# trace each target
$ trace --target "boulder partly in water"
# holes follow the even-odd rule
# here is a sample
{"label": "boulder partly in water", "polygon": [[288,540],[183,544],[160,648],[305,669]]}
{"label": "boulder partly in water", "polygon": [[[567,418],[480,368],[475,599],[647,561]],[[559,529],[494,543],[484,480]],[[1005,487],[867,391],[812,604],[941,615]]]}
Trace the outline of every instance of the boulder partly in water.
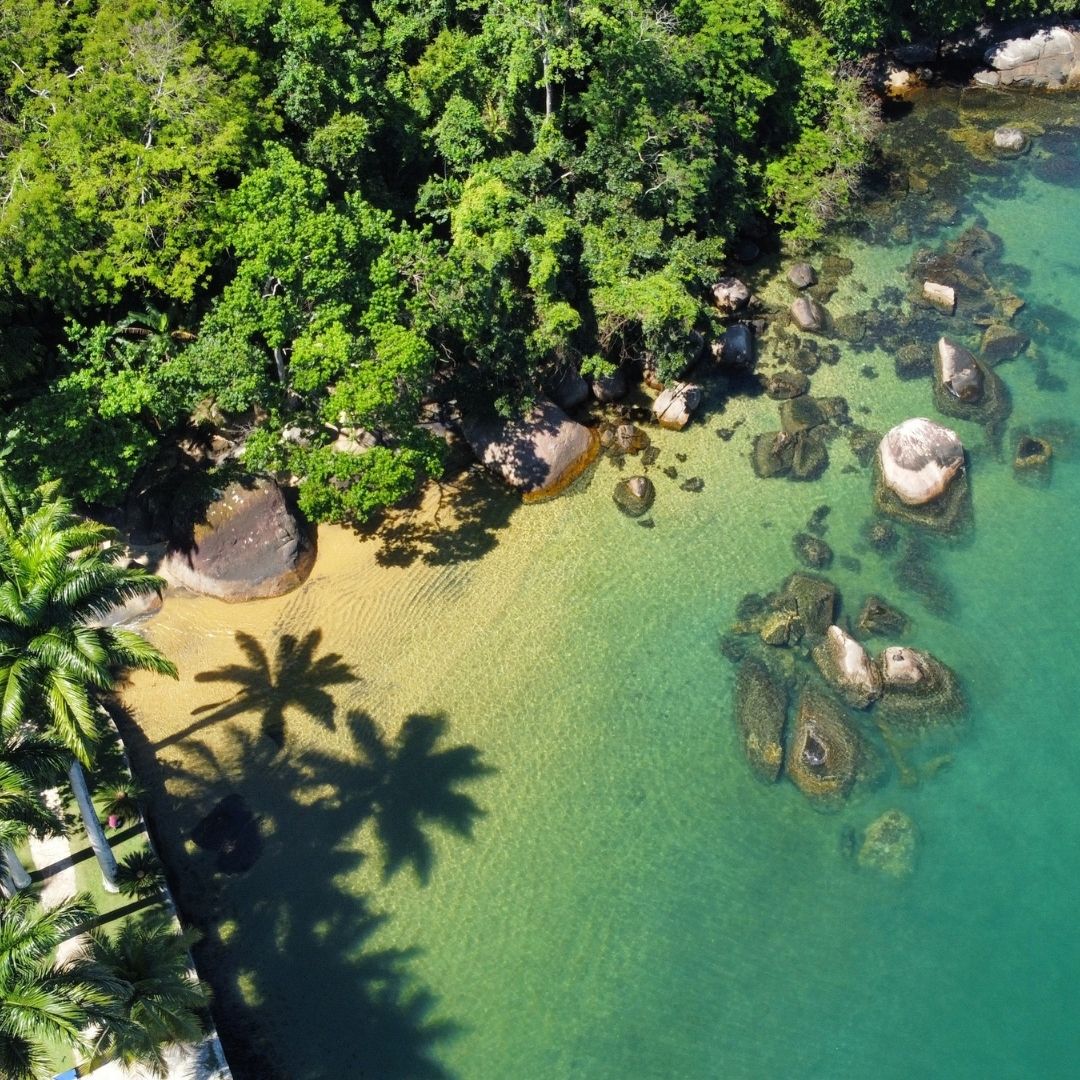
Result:
{"label": "boulder partly in water", "polygon": [[652,505],[655,498],[655,488],[651,480],[644,476],[633,476],[619,481],[614,489],[613,498],[621,511],[631,517],[638,517],[647,512]]}
{"label": "boulder partly in water", "polygon": [[653,414],[660,426],[674,430],[680,430],[686,427],[694,410],[700,405],[702,398],[702,388],[694,384],[679,382],[661,391],[655,400],[652,407]]}
{"label": "boulder partly in water", "polygon": [[813,649],[813,659],[826,682],[839,692],[846,702],[854,708],[866,708],[882,694],[882,682],[880,674],[863,645],[837,625],[827,627],[825,638]]}
{"label": "boulder partly in water", "polygon": [[875,496],[880,509],[900,519],[946,531],[958,528],[965,519],[968,506],[964,448],[955,432],[927,418],[912,418],[901,423],[886,433],[878,448]]}
{"label": "boulder partly in water", "polygon": [[171,584],[231,602],[282,595],[303,583],[314,564],[316,551],[314,531],[290,503],[281,487],[271,479],[255,478],[230,483],[207,506],[189,516],[171,541],[160,572]]}
{"label": "boulder partly in water", "polygon": [[551,401],[541,398],[527,414],[509,419],[493,415],[463,419],[463,434],[478,459],[508,485],[520,491],[526,500],[533,501],[556,494],[580,475],[595,457],[599,447],[599,438],[593,431],[571,419]]}

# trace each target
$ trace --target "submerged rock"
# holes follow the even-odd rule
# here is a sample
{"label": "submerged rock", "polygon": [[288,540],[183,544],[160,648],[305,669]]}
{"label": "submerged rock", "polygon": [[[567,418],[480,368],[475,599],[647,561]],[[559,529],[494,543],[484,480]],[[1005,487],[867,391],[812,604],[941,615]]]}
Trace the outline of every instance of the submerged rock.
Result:
{"label": "submerged rock", "polygon": [[518,489],[527,499],[533,500],[557,493],[583,472],[599,450],[599,439],[590,429],[572,420],[551,401],[540,399],[527,414],[511,419],[495,416],[465,418],[462,424],[463,434],[479,460],[511,487]]}
{"label": "submerged rock", "polygon": [[874,870],[894,878],[908,877],[914,869],[918,843],[917,830],[911,818],[899,810],[893,809],[885,812],[869,825],[865,831],[857,857],[858,864],[862,867]]}
{"label": "submerged rock", "polygon": [[775,679],[764,665],[754,659],[747,659],[740,664],[736,678],[735,697],[735,716],[742,738],[747,759],[757,775],[764,780],[772,782],[778,778],[783,762],[783,736],[787,711],[787,692],[782,683]]}
{"label": "submerged rock", "polygon": [[791,435],[823,425],[826,421],[826,416],[817,399],[807,394],[782,401],[779,411],[782,431]]}
{"label": "submerged rock", "polygon": [[909,621],[905,614],[876,595],[870,595],[866,599],[859,613],[856,625],[861,632],[872,635],[902,635],[907,632]]}
{"label": "submerged rock", "polygon": [[813,569],[824,569],[831,565],[833,558],[833,551],[826,541],[816,536],[806,532],[799,532],[793,538],[793,547],[796,557],[804,565]]}
{"label": "submerged rock", "polygon": [[899,348],[896,354],[894,364],[896,372],[899,378],[906,380],[923,377],[931,372],[933,368],[933,360],[930,350],[925,346],[915,343],[908,343]]}
{"label": "submerged rock", "polygon": [[785,771],[800,790],[809,798],[826,805],[836,803],[849,792],[857,776],[861,754],[861,740],[839,705],[815,689],[805,689],[800,697],[792,735],[789,740],[785,760]]}
{"label": "submerged rock", "polygon": [[995,322],[986,327],[983,333],[979,350],[990,363],[995,364],[1013,359],[1026,349],[1030,343],[1030,337],[1003,323]]}
{"label": "submerged rock", "polygon": [[764,644],[776,647],[784,646],[798,642],[801,638],[803,633],[803,626],[796,610],[785,609],[766,614],[762,618],[759,634]]}
{"label": "submerged rock", "polygon": [[1024,433],[1020,435],[1014,459],[1014,467],[1017,471],[1044,470],[1049,466],[1053,452],[1051,444],[1043,438]]}
{"label": "submerged rock", "polygon": [[790,267],[787,274],[787,278],[791,285],[797,289],[804,289],[817,284],[817,275],[812,266],[806,262],[799,262]]}
{"label": "submerged rock", "polygon": [[800,572],[796,572],[789,577],[783,586],[782,595],[792,601],[806,633],[813,635],[823,635],[836,616],[837,590],[834,584],[828,579]]}
{"label": "submerged rock", "polygon": [[201,594],[232,601],[278,596],[300,585],[307,577],[315,561],[315,535],[301,515],[291,507],[282,489],[272,480],[259,478],[230,483],[198,516],[188,521],[171,541],[160,572],[171,583]]}
{"label": "submerged rock", "polygon": [[829,684],[839,691],[846,701],[855,708],[866,708],[882,694],[881,678],[866,649],[840,627],[833,625],[828,627],[824,641],[813,649],[813,658],[821,674]]}
{"label": "submerged rock", "polygon": [[702,387],[689,383],[679,382],[661,392],[654,401],[652,409],[654,417],[662,427],[675,430],[680,430],[686,427],[694,410],[699,406],[702,399]]}
{"label": "submerged rock", "polygon": [[621,511],[631,517],[638,517],[645,513],[652,505],[655,498],[655,488],[651,480],[643,476],[633,476],[619,481],[616,485],[613,494],[613,498]]}
{"label": "submerged rock", "polygon": [[769,375],[764,382],[764,388],[767,396],[775,400],[784,400],[794,398],[808,393],[810,386],[810,379],[802,372],[783,370]]}

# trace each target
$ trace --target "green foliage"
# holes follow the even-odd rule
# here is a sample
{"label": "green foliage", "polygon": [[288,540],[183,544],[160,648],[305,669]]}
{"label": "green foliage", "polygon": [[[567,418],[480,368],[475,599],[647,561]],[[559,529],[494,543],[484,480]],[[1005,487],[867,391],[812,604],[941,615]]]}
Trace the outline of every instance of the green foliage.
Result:
{"label": "green foliage", "polygon": [[131,853],[120,862],[116,875],[116,883],[123,895],[138,898],[146,898],[159,895],[165,886],[165,875],[163,867],[155,854],[147,848],[142,848]]}
{"label": "green foliage", "polygon": [[104,525],[76,518],[68,501],[46,492],[23,508],[10,497],[0,509],[0,725],[33,724],[84,763],[89,763],[102,733],[93,695],[114,686],[118,671],[143,668],[176,677],[176,667],[134,631],[94,625],[115,604],[163,588],[163,582],[146,571],[121,565],[122,545],[110,543],[116,535]]}
{"label": "green foliage", "polygon": [[84,1028],[89,1020],[103,1020],[110,1008],[109,982],[80,955],[62,966],[55,961],[56,947],[94,914],[89,898],[81,895],[45,909],[26,893],[8,899],[0,897],[0,1072],[8,1080],[37,1080],[52,1073],[50,1044],[85,1046]]}
{"label": "green foliage", "polygon": [[7,197],[0,201],[0,284],[81,312],[115,300],[130,286],[154,290],[165,296],[188,301],[206,277],[222,243],[218,211],[222,176],[242,169],[259,123],[254,80],[235,72],[227,81],[189,30],[177,5],[137,0],[104,0],[86,12],[83,5],[57,5],[53,17],[16,10],[13,33],[4,45],[0,93],[7,117],[0,180]]}
{"label": "green foliage", "polygon": [[709,316],[703,298],[738,236],[773,226],[796,245],[812,243],[851,200],[874,133],[875,114],[840,62],[896,39],[945,32],[987,16],[1012,17],[1073,7],[1064,0],[789,0],[680,0],[665,6],[638,0],[371,0],[216,0],[202,5],[126,0],[61,5],[8,0],[0,10],[0,402],[7,415],[7,466],[24,487],[55,477],[73,497],[116,504],[161,467],[194,410],[250,431],[246,463],[299,478],[301,504],[317,519],[361,520],[440,470],[440,453],[422,425],[424,402],[455,400],[462,409],[519,410],[569,367],[599,374],[625,362],[675,375],[698,347]]}
{"label": "green foliage", "polygon": [[117,1060],[129,1068],[139,1066],[156,1076],[168,1076],[168,1067],[162,1051],[172,1045],[197,1042],[205,1032],[209,992],[192,972],[189,951],[197,935],[190,931],[177,934],[171,923],[152,917],[142,920],[129,919],[121,923],[112,935],[100,927],[90,933],[90,958],[112,990],[112,1007],[105,1016],[94,1049]]}

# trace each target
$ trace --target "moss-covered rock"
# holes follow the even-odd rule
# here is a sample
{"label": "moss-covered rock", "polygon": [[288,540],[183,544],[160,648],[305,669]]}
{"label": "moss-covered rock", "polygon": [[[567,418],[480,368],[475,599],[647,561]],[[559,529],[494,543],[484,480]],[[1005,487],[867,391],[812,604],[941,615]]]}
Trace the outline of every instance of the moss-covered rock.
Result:
{"label": "moss-covered rock", "polygon": [[744,749],[750,765],[761,779],[772,782],[778,778],[783,762],[783,736],[787,713],[787,690],[758,660],[747,659],[740,664],[736,678],[735,699],[735,716],[743,741]]}
{"label": "moss-covered rock", "polygon": [[871,595],[866,598],[857,618],[857,627],[863,634],[896,637],[906,633],[909,625],[909,619],[904,613],[876,595]]}
{"label": "moss-covered rock", "polygon": [[794,607],[807,634],[822,635],[833,622],[836,614],[838,593],[835,585],[828,579],[814,575],[798,572],[789,577],[785,583],[781,595]]}
{"label": "moss-covered rock", "polygon": [[796,611],[792,610],[782,610],[769,613],[761,617],[759,634],[763,642],[767,645],[778,647],[796,643],[800,640],[803,634],[803,625]]}
{"label": "moss-covered rock", "polygon": [[829,466],[829,457],[825,438],[821,427],[798,433],[792,437],[794,443],[790,471],[791,479],[799,481],[811,481],[820,477]]}
{"label": "moss-covered rock", "polygon": [[1019,437],[1013,461],[1014,469],[1019,472],[1047,472],[1052,458],[1053,450],[1049,441],[1038,436],[1022,433]]}
{"label": "moss-covered rock", "polygon": [[785,400],[798,397],[807,393],[810,388],[810,380],[805,373],[785,369],[771,374],[764,378],[763,385],[766,395],[774,400]]}
{"label": "moss-covered rock", "polygon": [[792,734],[788,742],[784,765],[787,774],[801,791],[812,800],[826,806],[836,804],[848,794],[858,775],[862,750],[861,739],[838,703],[818,690],[807,688],[800,697]]}
{"label": "moss-covered rock", "polygon": [[804,565],[812,569],[827,569],[833,561],[833,550],[824,539],[807,532],[799,532],[792,538],[793,549],[797,559]]}
{"label": "moss-covered rock", "polygon": [[882,723],[911,728],[923,728],[956,722],[964,716],[965,704],[956,673],[928,652],[907,647],[892,646],[884,650],[877,662],[881,675],[882,694],[878,709]]}
{"label": "moss-covered rock", "polygon": [[781,431],[761,433],[755,437],[751,454],[751,461],[755,474],[761,478],[770,478],[787,475],[790,471],[795,451],[795,438]]}
{"label": "moss-covered rock", "polygon": [[817,400],[809,395],[803,395],[782,402],[779,408],[781,428],[785,433],[793,435],[820,426],[826,422],[826,417]]}
{"label": "moss-covered rock", "polygon": [[879,872],[893,878],[903,878],[909,876],[914,869],[918,843],[918,836],[914,821],[900,810],[893,809],[885,812],[872,822],[865,831],[857,856],[858,866]]}

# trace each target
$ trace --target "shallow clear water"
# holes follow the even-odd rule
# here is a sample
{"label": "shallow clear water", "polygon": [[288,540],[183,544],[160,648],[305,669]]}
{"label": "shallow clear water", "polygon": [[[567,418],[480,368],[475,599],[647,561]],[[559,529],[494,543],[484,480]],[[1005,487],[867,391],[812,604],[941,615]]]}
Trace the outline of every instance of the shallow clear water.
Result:
{"label": "shallow clear water", "polygon": [[[776,405],[765,398],[724,402],[718,385],[706,418],[683,433],[657,433],[655,529],[619,516],[609,496],[618,471],[605,459],[567,497],[527,508],[500,497],[456,508],[467,523],[437,541],[426,530],[432,504],[400,517],[392,534],[364,538],[324,529],[315,574],[297,594],[245,606],[172,598],[150,631],[184,672],[179,689],[139,677],[125,697],[139,728],[126,731],[138,760],[159,759],[153,778],[156,825],[186,907],[206,928],[204,949],[239,1076],[533,1078],[1072,1077],[1080,1050],[1076,884],[1080,861],[1080,760],[1075,710],[1080,449],[1061,436],[1080,411],[1080,324],[1072,310],[1080,264],[1080,139],[1065,125],[1080,122],[1080,102],[943,96],[922,105],[892,133],[917,168],[964,144],[938,128],[960,115],[960,136],[994,127],[1000,107],[1047,131],[1057,166],[1045,170],[1040,139],[1027,158],[940,175],[957,216],[940,234],[918,237],[936,190],[911,210],[913,242],[841,241],[857,266],[828,305],[835,315],[861,307],[888,285],[909,289],[906,266],[916,245],[938,246],[978,216],[1002,239],[1012,288],[1027,300],[1033,343],[1027,354],[997,368],[1014,401],[1001,459],[977,426],[950,420],[970,450],[975,525],[958,543],[932,542],[929,557],[955,596],[945,617],[894,583],[895,560],[869,551],[860,532],[872,513],[870,479],[841,438],[830,445],[831,468],[814,484],[756,480],[746,460],[752,434],[776,427]],[[893,767],[834,814],[820,812],[786,781],[770,788],[751,778],[731,715],[732,668],[717,648],[743,593],[773,589],[796,567],[790,540],[818,505],[831,506],[826,538],[837,554],[859,560],[830,570],[850,613],[874,590],[914,617],[909,642],[932,651],[961,674],[971,709],[966,727],[911,760],[951,753],[951,766],[906,787]],[[935,416],[929,381],[898,381],[887,354],[846,350],[841,363],[813,375],[814,394],[844,394],[858,423],[880,431],[911,415]],[[917,870],[901,882],[875,875],[841,854],[842,828],[861,829],[887,807],[903,808],[919,826]],[[248,869],[190,842],[192,826],[234,792],[256,818]],[[1052,419],[1060,450],[1047,487],[1018,482],[1009,463],[1018,429],[1047,430]],[[261,726],[268,708],[284,708],[283,751]],[[241,664],[253,691],[214,673]],[[309,648],[281,664],[290,634]],[[678,489],[688,475],[705,480],[700,494]],[[278,689],[265,692],[260,649]],[[744,420],[728,443],[714,430]]]}

